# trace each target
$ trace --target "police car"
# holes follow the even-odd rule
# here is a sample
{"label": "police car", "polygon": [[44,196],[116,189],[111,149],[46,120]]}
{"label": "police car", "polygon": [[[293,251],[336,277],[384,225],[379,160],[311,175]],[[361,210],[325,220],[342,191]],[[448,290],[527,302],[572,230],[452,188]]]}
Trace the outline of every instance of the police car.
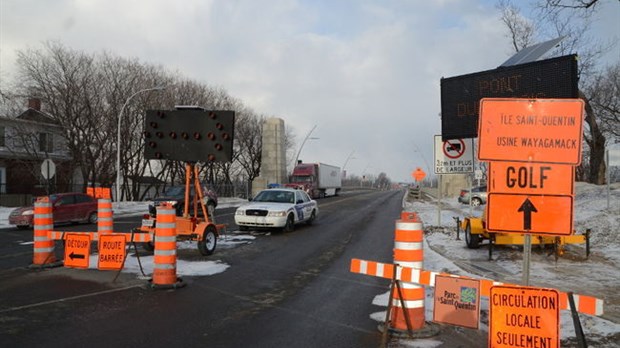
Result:
{"label": "police car", "polygon": [[308,196],[306,192],[300,190],[285,188],[274,188],[261,191],[247,204],[241,206],[236,210],[235,221],[241,231],[245,231],[251,228],[277,228],[287,232],[293,231],[296,224],[302,223],[311,224],[317,218],[319,211],[317,203]]}

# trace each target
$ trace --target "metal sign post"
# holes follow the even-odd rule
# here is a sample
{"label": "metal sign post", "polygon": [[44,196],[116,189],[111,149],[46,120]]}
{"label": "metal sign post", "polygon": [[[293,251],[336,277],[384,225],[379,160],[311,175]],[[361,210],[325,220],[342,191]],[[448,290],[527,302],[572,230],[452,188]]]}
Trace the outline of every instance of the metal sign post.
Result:
{"label": "metal sign post", "polygon": [[46,179],[47,183],[47,195],[49,195],[51,190],[50,183],[51,185],[51,180],[54,176],[56,171],[56,167],[54,162],[50,159],[45,159],[42,163],[41,168],[41,172],[42,176]]}
{"label": "metal sign post", "polygon": [[524,242],[523,259],[522,282],[524,286],[529,286],[530,265],[531,253],[531,234],[527,233],[524,236]]}

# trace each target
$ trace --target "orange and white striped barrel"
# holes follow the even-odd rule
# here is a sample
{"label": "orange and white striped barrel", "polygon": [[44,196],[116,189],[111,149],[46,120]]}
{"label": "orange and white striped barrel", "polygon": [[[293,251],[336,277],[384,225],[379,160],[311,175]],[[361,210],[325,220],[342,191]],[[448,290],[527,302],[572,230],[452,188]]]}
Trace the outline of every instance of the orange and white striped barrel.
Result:
{"label": "orange and white striped barrel", "polygon": [[401,211],[401,220],[415,221],[419,222],[420,220],[418,215],[414,212],[407,212],[403,211],[402,213]]}
{"label": "orange and white striped barrel", "polygon": [[[396,220],[394,255],[394,263],[404,267],[419,269],[423,269],[423,225],[416,216],[416,222],[412,216],[408,219]],[[425,290],[423,286],[414,283],[404,282],[400,282],[405,309],[402,307],[400,297],[397,290],[394,291],[393,308],[390,321],[392,328],[403,330],[407,330],[407,324],[404,316],[406,311],[411,323],[412,329],[420,329],[424,327],[425,319],[425,310],[424,306]]]}
{"label": "orange and white striped barrel", "polygon": [[170,204],[162,204],[157,207],[156,227],[154,245],[154,260],[153,285],[158,286],[164,286],[173,285],[177,283],[176,266],[176,254],[177,250],[176,239],[176,218],[175,211]]}
{"label": "orange and white striped barrel", "polygon": [[34,205],[34,240],[33,261],[33,265],[42,265],[54,263],[56,260],[54,252],[54,240],[50,238],[48,234],[53,228],[53,212],[49,197],[38,197]]}
{"label": "orange and white striped barrel", "polygon": [[112,204],[111,199],[106,198],[98,199],[98,215],[97,226],[99,235],[113,233],[113,215]]}

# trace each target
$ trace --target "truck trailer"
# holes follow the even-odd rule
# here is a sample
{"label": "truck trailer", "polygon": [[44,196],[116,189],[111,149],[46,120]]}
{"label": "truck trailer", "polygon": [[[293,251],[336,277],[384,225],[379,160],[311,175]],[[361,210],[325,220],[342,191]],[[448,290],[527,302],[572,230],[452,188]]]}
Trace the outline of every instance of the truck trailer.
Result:
{"label": "truck trailer", "polygon": [[341,180],[341,171],[339,167],[329,165],[322,163],[298,163],[293,170],[293,172],[289,179],[289,183],[284,186],[305,190],[313,199],[318,198],[322,198],[334,195],[338,195],[342,187]]}

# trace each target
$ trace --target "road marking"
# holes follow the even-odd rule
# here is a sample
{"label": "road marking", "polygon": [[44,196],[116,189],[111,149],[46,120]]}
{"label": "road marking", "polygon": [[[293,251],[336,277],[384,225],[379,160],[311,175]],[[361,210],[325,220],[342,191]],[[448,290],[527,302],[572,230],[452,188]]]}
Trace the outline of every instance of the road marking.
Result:
{"label": "road marking", "polygon": [[4,313],[33,308],[47,305],[57,303],[70,301],[78,299],[101,295],[111,293],[122,291],[134,288],[143,287],[143,283],[134,285],[122,288],[106,290],[98,292],[80,295],[70,297],[47,301],[26,305],[8,308],[6,309],[0,310],[0,313]]}
{"label": "road marking", "polygon": [[199,286],[219,293],[225,295],[231,296],[237,299],[252,303],[261,308],[270,308],[291,314],[297,315],[317,321],[330,324],[330,325],[352,330],[368,334],[376,333],[376,331],[367,330],[347,323],[343,323],[321,317],[319,317],[312,315],[308,315],[307,312],[288,308],[278,305],[257,300],[247,296],[237,294],[229,291],[206,285],[199,284]]}

